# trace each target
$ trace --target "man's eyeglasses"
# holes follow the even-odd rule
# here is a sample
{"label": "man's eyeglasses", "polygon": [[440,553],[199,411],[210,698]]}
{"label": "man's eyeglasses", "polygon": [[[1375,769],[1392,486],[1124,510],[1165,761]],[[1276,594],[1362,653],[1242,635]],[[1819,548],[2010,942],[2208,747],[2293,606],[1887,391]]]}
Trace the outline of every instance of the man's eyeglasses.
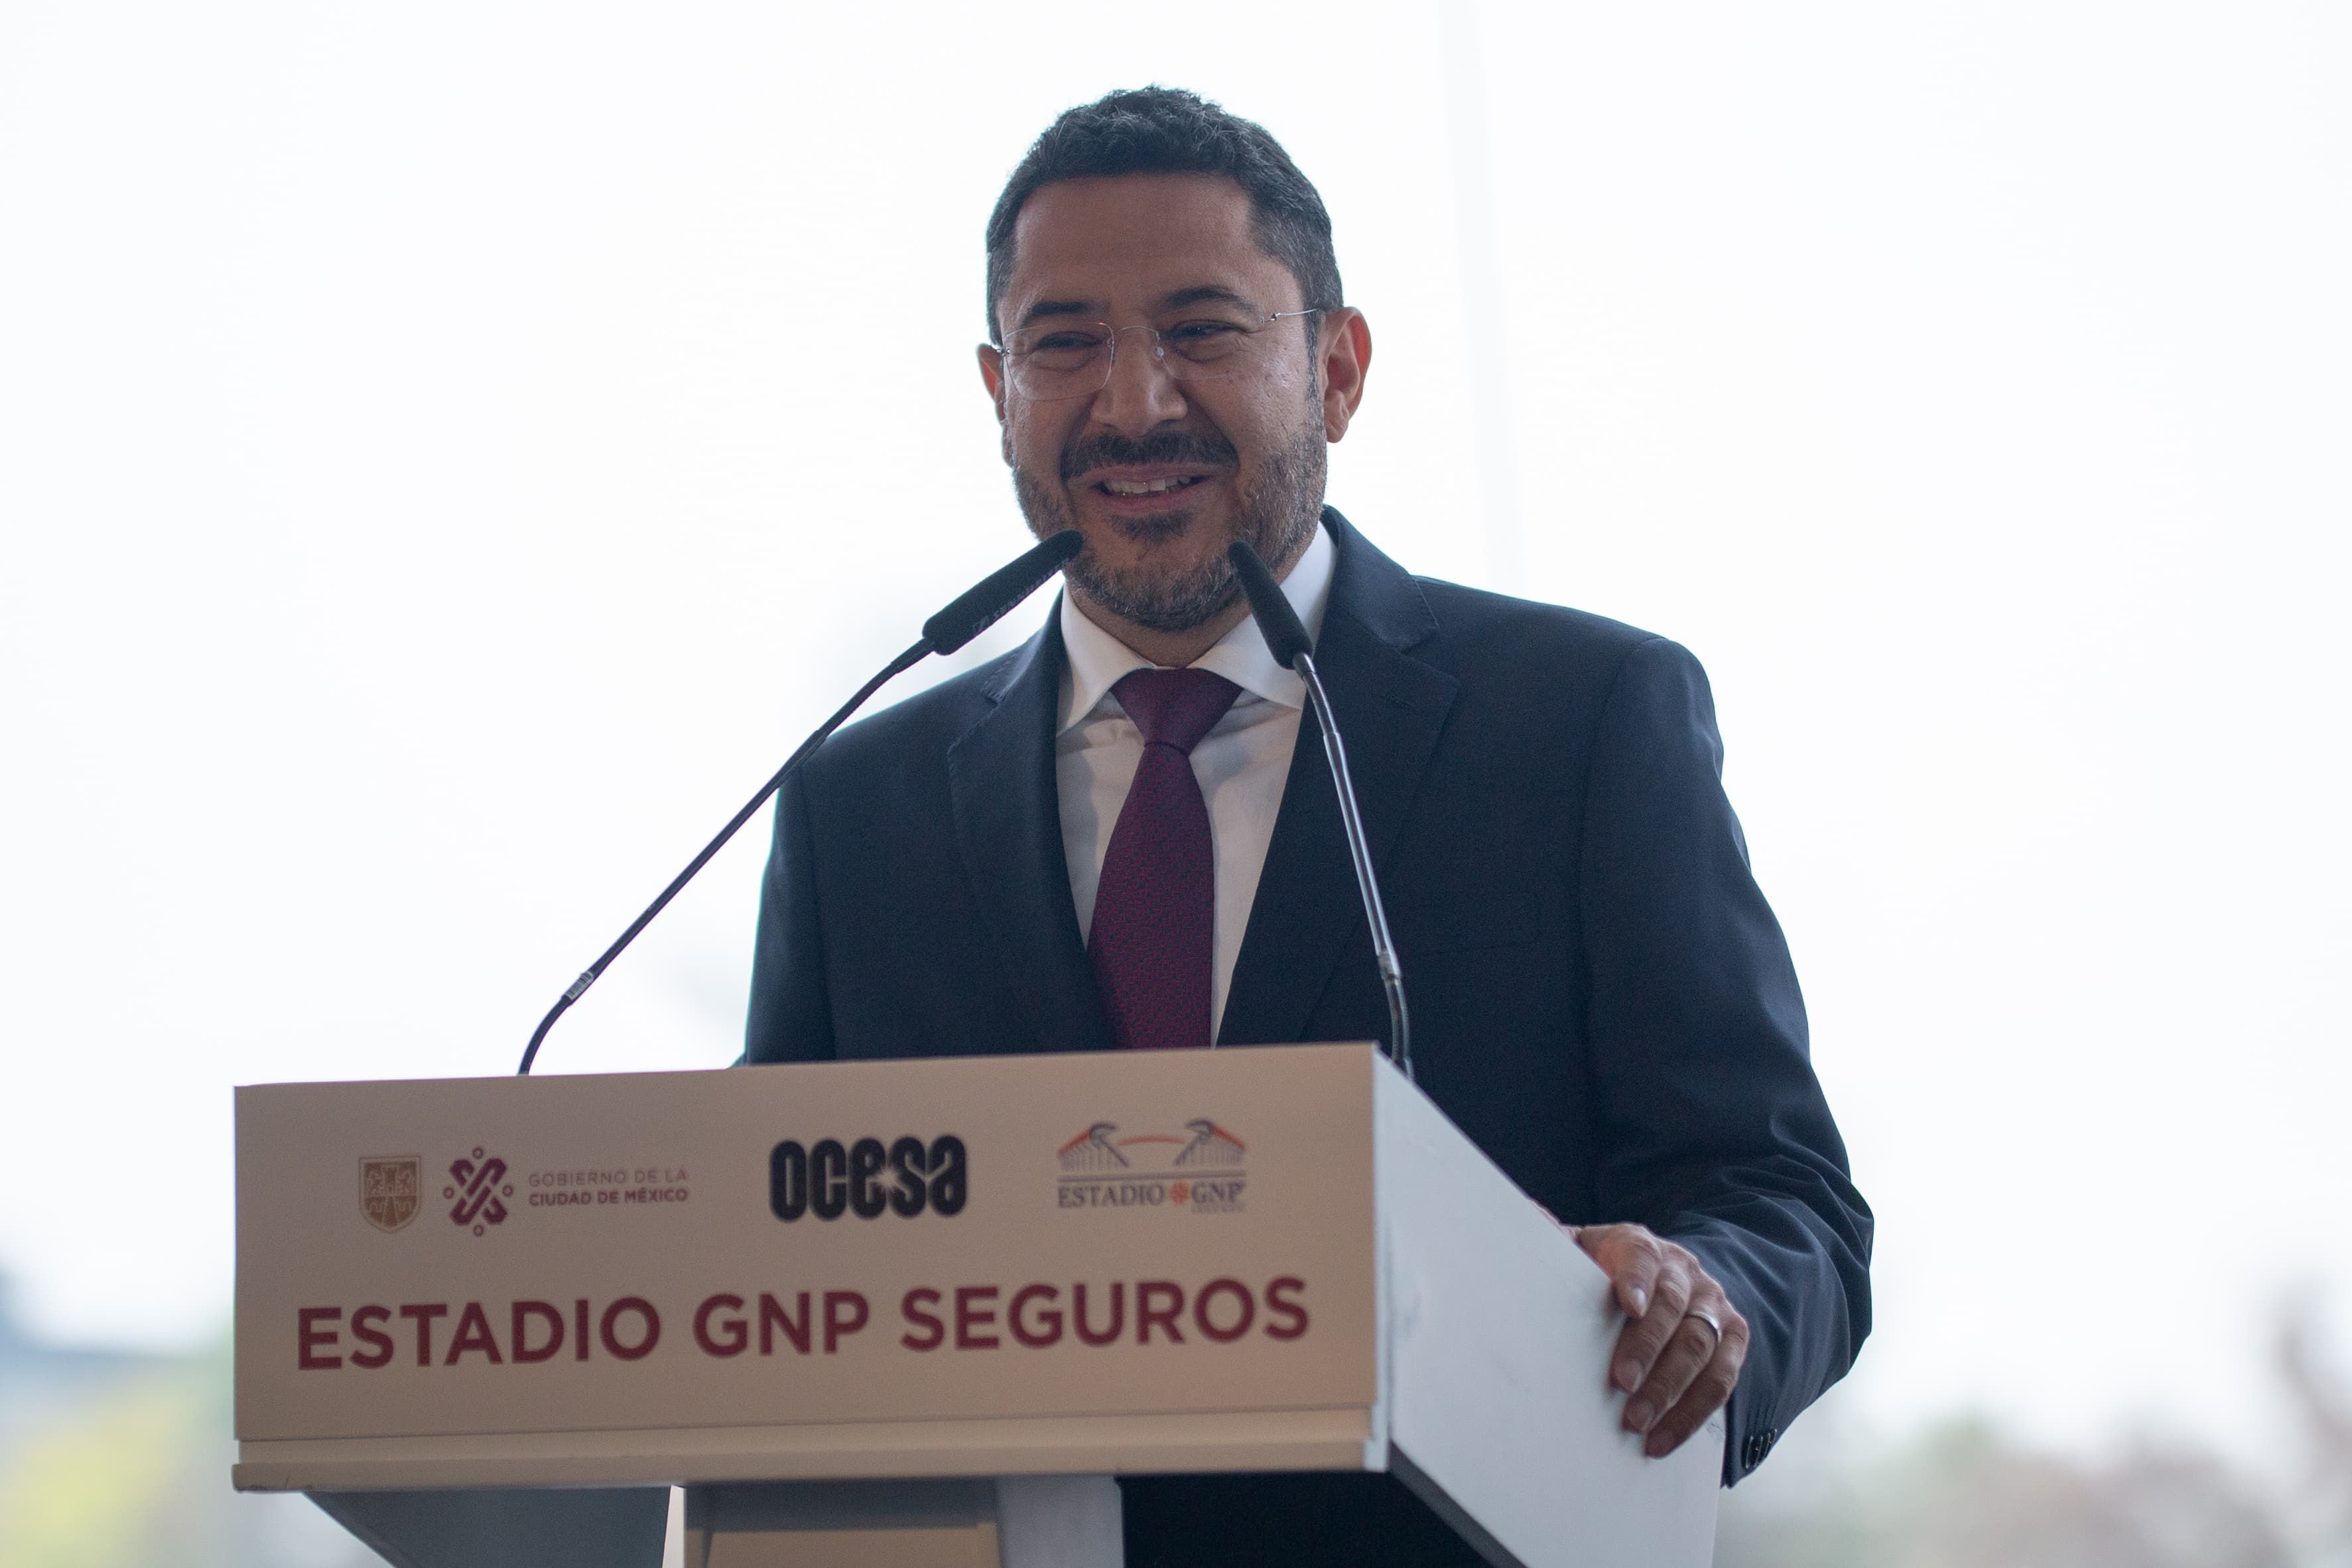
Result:
{"label": "man's eyeglasses", "polygon": [[1062,322],[1022,328],[1008,336],[1003,353],[1012,390],[1027,400],[1045,401],[1091,395],[1108,384],[1120,333],[1149,333],[1154,359],[1178,381],[1202,381],[1255,374],[1277,353],[1278,323],[1321,314],[1322,307],[1255,318],[1231,319],[1209,317],[1187,321],[1163,331],[1145,323],[1116,329],[1103,322]]}

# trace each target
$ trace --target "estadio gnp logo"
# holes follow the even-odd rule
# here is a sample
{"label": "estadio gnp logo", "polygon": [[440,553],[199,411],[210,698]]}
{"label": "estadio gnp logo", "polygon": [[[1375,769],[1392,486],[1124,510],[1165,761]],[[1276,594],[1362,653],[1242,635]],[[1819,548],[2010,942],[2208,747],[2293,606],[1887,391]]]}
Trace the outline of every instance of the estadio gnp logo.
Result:
{"label": "estadio gnp logo", "polygon": [[1171,1208],[1203,1214],[1236,1213],[1244,1209],[1247,1150],[1244,1141],[1210,1118],[1197,1118],[1184,1123],[1181,1133],[1158,1131],[1124,1133],[1115,1122],[1097,1121],[1058,1148],[1057,1206],[1063,1209]]}

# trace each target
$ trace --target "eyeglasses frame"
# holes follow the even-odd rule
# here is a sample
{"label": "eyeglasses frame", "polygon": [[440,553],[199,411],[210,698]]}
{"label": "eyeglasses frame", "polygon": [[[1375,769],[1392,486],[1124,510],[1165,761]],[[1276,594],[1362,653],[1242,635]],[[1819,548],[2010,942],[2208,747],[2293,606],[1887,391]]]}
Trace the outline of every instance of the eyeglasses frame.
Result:
{"label": "eyeglasses frame", "polygon": [[[1118,336],[1126,331],[1145,331],[1152,335],[1154,362],[1165,368],[1169,363],[1165,337],[1160,330],[1145,321],[1118,328],[1102,321],[1085,324],[1100,327],[1106,331],[1108,347],[1101,382],[1086,390],[1042,396],[1023,390],[1019,395],[1031,402],[1057,402],[1097,395],[1109,382],[1116,366]],[[1332,307],[1312,307],[1292,311],[1276,312],[1257,319],[1251,331],[1254,336],[1284,320],[1309,317],[1328,312]],[[1007,344],[992,344],[1004,367],[1007,386],[1017,390],[1010,338],[1016,334],[1007,334]],[[1237,372],[1206,375],[1181,375],[1170,369],[1171,379],[1184,381],[1231,379]]]}

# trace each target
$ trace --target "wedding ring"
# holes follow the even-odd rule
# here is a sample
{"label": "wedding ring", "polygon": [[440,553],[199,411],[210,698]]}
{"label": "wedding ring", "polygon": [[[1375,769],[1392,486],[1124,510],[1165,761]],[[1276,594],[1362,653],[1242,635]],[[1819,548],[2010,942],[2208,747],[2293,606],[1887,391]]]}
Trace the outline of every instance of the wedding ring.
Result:
{"label": "wedding ring", "polygon": [[1706,1324],[1713,1334],[1717,1343],[1720,1345],[1723,1336],[1721,1325],[1711,1313],[1701,1308],[1693,1307],[1685,1313],[1685,1320],[1696,1320]]}

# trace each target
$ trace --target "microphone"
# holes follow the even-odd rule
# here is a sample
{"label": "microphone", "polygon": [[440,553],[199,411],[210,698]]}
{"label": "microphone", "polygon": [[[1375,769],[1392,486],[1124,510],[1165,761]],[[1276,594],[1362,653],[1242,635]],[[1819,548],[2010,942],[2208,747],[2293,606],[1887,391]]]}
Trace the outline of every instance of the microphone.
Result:
{"label": "microphone", "polygon": [[583,971],[539,1024],[520,1060],[518,1076],[529,1075],[543,1040],[556,1021],[814,752],[881,687],[929,656],[957,651],[1026,598],[1083,549],[1083,540],[1075,529],[1055,532],[955,599],[923,624],[921,637],[875,675],[792,753],[781,768],[587,970]]}
{"label": "microphone", "polygon": [[939,655],[954,653],[1021,603],[1083,549],[1083,539],[1074,528],[1054,533],[956,598],[921,625],[921,646]]}
{"label": "microphone", "polygon": [[1227,552],[1265,640],[1278,663],[1300,675],[1318,721],[1371,937],[1376,963],[1386,995],[1391,1028],[1390,1057],[1409,1081],[1412,1079],[1408,1015],[1400,966],[1384,913],[1359,805],[1330,702],[1314,662],[1313,645],[1297,614],[1263,560],[1246,541],[1234,541]]}

